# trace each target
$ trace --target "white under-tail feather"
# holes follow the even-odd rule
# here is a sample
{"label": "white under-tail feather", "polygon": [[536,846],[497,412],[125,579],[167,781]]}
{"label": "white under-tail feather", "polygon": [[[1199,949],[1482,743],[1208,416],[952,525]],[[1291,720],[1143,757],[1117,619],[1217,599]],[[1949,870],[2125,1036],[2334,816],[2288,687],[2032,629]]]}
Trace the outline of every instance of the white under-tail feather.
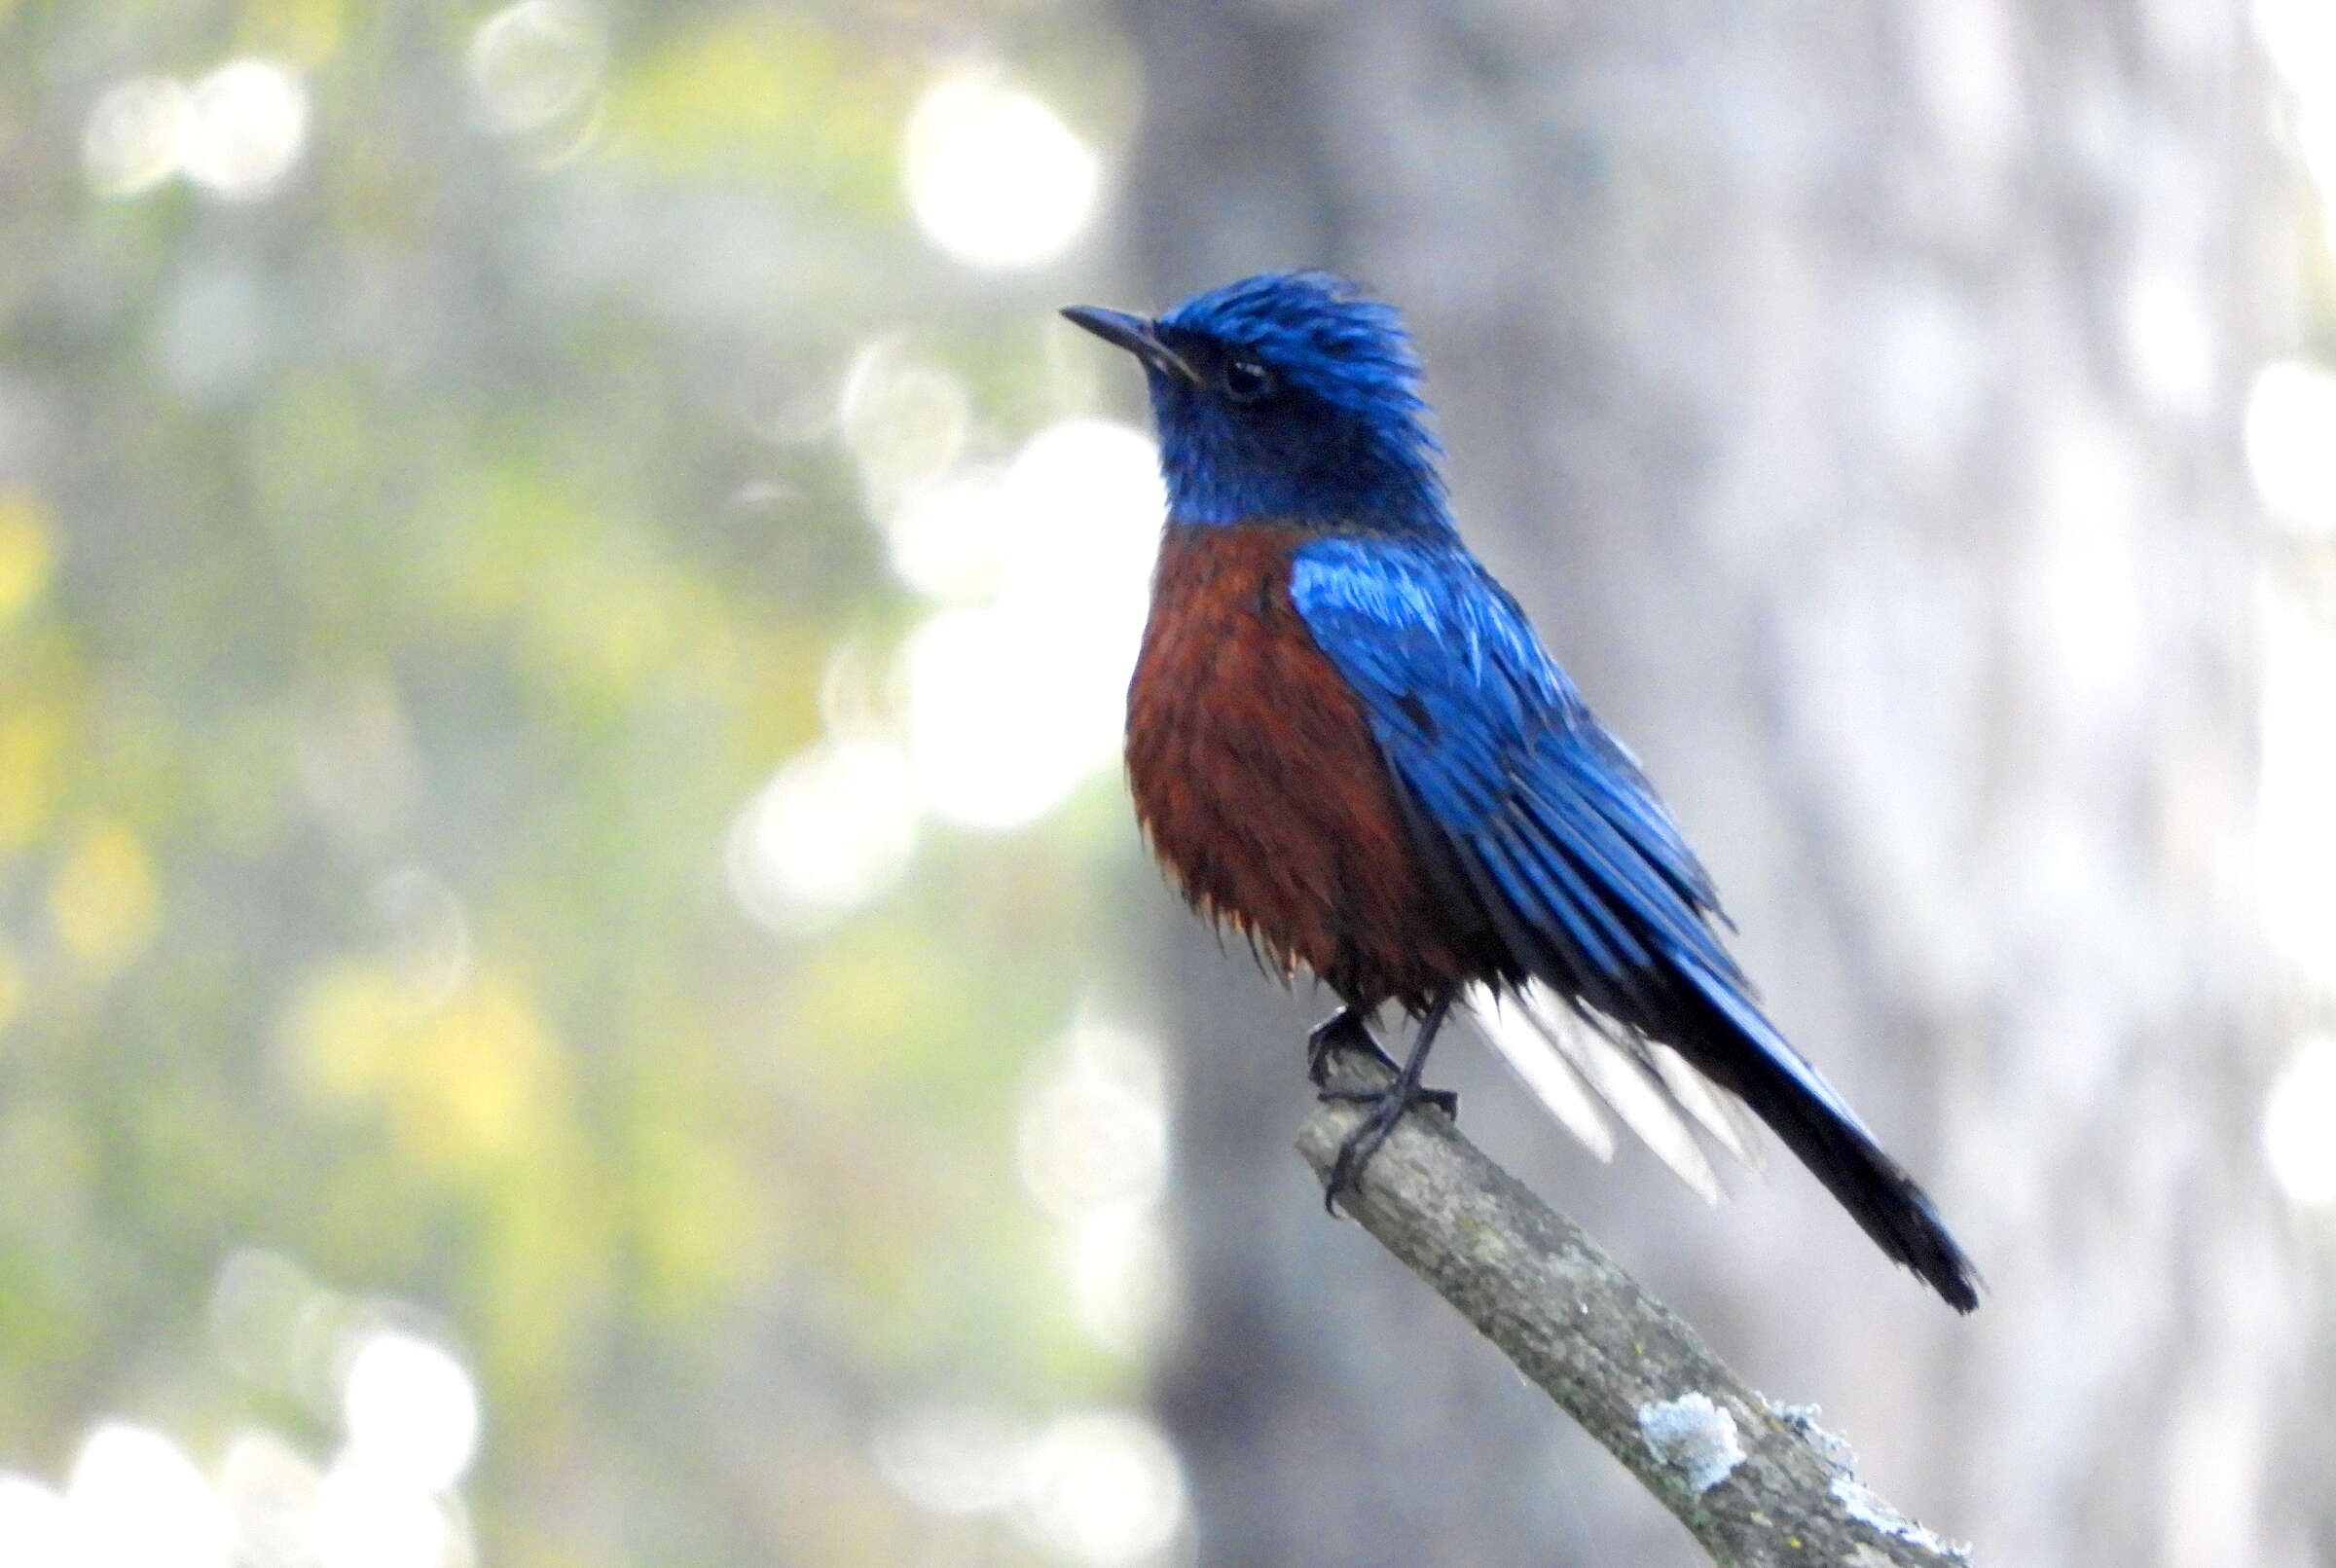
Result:
{"label": "white under-tail feather", "polygon": [[1469,993],[1469,1008],[1485,1038],[1557,1120],[1602,1161],[1611,1159],[1616,1141],[1601,1105],[1651,1149],[1686,1185],[1709,1202],[1716,1202],[1724,1190],[1697,1129],[1736,1161],[1756,1166],[1759,1147],[1750,1111],[1697,1073],[1674,1051],[1577,1011],[1539,981],[1504,997],[1479,986]]}
{"label": "white under-tail feather", "polygon": [[1656,1071],[1677,1105],[1734,1160],[1749,1169],[1761,1168],[1766,1148],[1759,1119],[1742,1101],[1699,1073],[1672,1046],[1651,1041],[1644,1044]]}
{"label": "white under-tail feather", "polygon": [[1559,1052],[1553,1049],[1524,1008],[1480,986],[1470,991],[1466,1004],[1480,1033],[1552,1115],[1601,1161],[1611,1161],[1615,1150],[1613,1130],[1584,1082]]}

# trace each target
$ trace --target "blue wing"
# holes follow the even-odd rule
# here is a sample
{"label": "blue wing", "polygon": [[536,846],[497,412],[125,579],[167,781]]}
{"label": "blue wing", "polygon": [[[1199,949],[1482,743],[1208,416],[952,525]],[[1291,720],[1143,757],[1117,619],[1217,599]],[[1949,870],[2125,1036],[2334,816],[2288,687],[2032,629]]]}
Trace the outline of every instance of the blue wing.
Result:
{"label": "blue wing", "polygon": [[1413,543],[1352,535],[1312,540],[1294,556],[1292,599],[1317,643],[1361,698],[1380,748],[1407,795],[1423,837],[1439,842],[1519,968],[1623,1025],[1680,1047],[1692,1062],[1740,1093],[1746,1075],[1728,1059],[1747,1048],[1851,1127],[1863,1132],[1844,1103],[1768,1022],[1711,922],[1724,919],[1707,876],[1637,765],[1600,726],[1510,597],[1464,549],[1449,543]]}
{"label": "blue wing", "polygon": [[1921,1275],[1961,1312],[1977,1306],[1978,1276],[1921,1190],[1879,1147],[1843,1100],[1772,1027],[1710,924],[1721,916],[1708,880],[1641,771],[1600,726],[1540,643],[1516,604],[1458,544],[1354,535],[1314,539],[1294,555],[1292,599],[1319,647],[1358,694],[1427,855],[1442,854],[1446,884],[1472,897],[1513,964],[1498,979],[1536,978],[1636,1034],[1674,1046],[1689,1064],[1737,1095],[1779,1135],[1887,1254]]}

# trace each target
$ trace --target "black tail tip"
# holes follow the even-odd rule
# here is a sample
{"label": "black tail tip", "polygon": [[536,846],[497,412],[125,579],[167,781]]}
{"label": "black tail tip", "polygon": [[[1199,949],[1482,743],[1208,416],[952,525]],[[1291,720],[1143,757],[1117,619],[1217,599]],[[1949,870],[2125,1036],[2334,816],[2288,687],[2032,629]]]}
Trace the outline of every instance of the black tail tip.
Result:
{"label": "black tail tip", "polygon": [[[1883,1245],[1899,1261],[1916,1273],[1959,1314],[1967,1315],[1979,1307],[1986,1280],[1948,1230],[1925,1194],[1910,1181],[1905,1181],[1903,1190],[1907,1203],[1902,1213],[1910,1222],[1896,1228],[1895,1236]],[[1875,1231],[1876,1239],[1882,1240],[1882,1232]]]}
{"label": "black tail tip", "polygon": [[1942,1275],[1925,1274],[1925,1279],[1951,1307],[1960,1314],[1967,1315],[1975,1311],[1980,1304],[1984,1281],[1965,1259],[1961,1272]]}

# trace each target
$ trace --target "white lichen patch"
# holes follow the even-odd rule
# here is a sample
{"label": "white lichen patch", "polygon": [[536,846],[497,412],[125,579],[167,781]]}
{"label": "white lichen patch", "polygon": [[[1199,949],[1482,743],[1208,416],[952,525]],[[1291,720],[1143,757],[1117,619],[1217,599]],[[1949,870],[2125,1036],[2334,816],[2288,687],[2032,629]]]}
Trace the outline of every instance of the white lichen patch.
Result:
{"label": "white lichen patch", "polygon": [[1833,1466],[1844,1470],[1854,1469],[1855,1456],[1846,1440],[1820,1425],[1821,1407],[1814,1404],[1790,1404],[1768,1400],[1766,1404],[1770,1414]]}
{"label": "white lichen patch", "polygon": [[1885,1536],[1904,1541],[1947,1560],[1968,1563],[1970,1554],[1969,1546],[1948,1542],[1920,1524],[1906,1518],[1851,1475],[1838,1474],[1831,1482],[1831,1493],[1849,1517]]}
{"label": "white lichen patch", "polygon": [[1746,1457],[1733,1415],[1700,1392],[1692,1392],[1670,1401],[1641,1404],[1636,1413],[1637,1426],[1649,1450],[1661,1465],[1678,1474],[1698,1496],[1722,1482]]}

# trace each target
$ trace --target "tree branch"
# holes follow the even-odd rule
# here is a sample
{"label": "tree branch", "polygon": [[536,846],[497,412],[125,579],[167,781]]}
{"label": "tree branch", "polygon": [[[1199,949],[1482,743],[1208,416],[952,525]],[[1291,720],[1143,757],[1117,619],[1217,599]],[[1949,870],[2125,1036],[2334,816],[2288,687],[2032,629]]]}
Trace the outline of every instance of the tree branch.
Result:
{"label": "tree branch", "polygon": [[[1967,1568],[1968,1554],[1900,1515],[1856,1480],[1846,1443],[1813,1424],[1813,1408],[1772,1405],[1720,1362],[1686,1324],[1649,1295],[1583,1234],[1463,1138],[1442,1112],[1421,1107],[1404,1118],[1339,1204],[1403,1263],[1438,1291],[1520,1369],[1626,1467],[1725,1568]],[[1326,1177],[1341,1141],[1364,1113],[1352,1104],[1324,1103],[1302,1124],[1296,1149],[1320,1177]],[[1390,1077],[1378,1065],[1343,1056],[1335,1064],[1344,1087],[1376,1087]]]}

